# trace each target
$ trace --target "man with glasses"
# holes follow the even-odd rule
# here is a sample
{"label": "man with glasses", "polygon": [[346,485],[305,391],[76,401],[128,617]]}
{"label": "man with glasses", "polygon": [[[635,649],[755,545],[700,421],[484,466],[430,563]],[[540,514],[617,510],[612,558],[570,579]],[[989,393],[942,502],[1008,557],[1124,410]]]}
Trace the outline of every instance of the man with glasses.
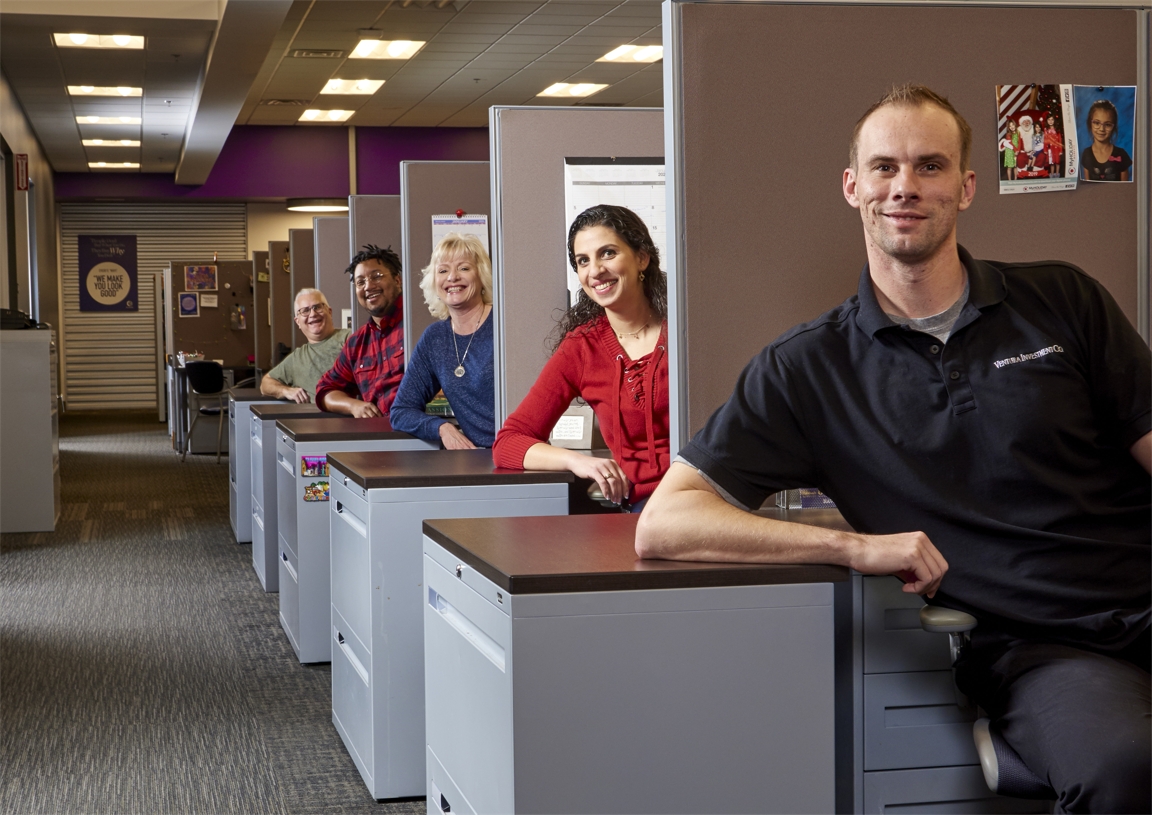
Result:
{"label": "man with glasses", "polygon": [[322,292],[311,287],[299,290],[294,301],[294,321],[307,340],[307,344],[297,349],[266,374],[260,382],[261,394],[299,403],[309,402],[315,393],[319,380],[331,367],[352,331],[348,329],[338,329],[333,325],[331,308]]}
{"label": "man with glasses", "polygon": [[358,302],[369,312],[371,319],[350,337],[331,368],[317,384],[316,404],[322,410],[364,418],[384,416],[388,414],[405,369],[403,343],[401,262],[396,252],[369,244],[353,258],[347,270],[352,276]]}

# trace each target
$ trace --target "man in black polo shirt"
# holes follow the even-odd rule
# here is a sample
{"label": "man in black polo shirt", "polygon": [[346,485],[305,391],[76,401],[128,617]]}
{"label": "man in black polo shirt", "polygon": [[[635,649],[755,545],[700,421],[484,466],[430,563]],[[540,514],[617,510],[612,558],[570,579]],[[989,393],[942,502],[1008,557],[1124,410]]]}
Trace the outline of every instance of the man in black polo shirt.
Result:
{"label": "man in black polo shirt", "polygon": [[[741,375],[733,394],[679,456],[646,507],[637,530],[637,552],[644,557],[695,560],[838,563],[868,574],[895,574],[932,602],[972,613],[980,622],[958,677],[1033,771],[1057,790],[1059,811],[1148,812],[1150,808],[1150,555],[1152,551],[1152,355],[1105,289],[1074,266],[1056,262],[1015,264],[975,261],[956,241],[956,219],[972,203],[976,180],[968,165],[972,131],[947,100],[920,86],[904,86],[879,101],[857,124],[843,181],[844,196],[862,215],[868,259],[857,295],[812,322],[792,328],[754,358]],[[775,490],[815,485],[831,496],[858,535],[767,520],[735,507],[757,508]]]}

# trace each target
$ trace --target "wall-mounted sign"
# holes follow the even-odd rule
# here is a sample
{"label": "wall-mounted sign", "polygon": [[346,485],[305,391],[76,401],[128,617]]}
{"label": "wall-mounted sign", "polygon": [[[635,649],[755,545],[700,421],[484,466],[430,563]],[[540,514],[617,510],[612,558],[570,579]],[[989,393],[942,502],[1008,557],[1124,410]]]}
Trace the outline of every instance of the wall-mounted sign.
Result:
{"label": "wall-mounted sign", "polygon": [[78,243],[80,311],[138,311],[137,276],[137,239],[135,235],[79,235]]}
{"label": "wall-mounted sign", "polygon": [[14,154],[15,163],[15,187],[16,191],[29,191],[28,158],[28,154]]}

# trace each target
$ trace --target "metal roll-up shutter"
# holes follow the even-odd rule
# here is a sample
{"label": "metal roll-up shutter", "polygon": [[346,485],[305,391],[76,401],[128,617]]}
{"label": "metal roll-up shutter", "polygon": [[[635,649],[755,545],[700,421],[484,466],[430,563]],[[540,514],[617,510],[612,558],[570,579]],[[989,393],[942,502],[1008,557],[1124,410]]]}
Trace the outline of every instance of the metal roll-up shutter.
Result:
{"label": "metal roll-up shutter", "polygon": [[[60,205],[62,283],[64,302],[63,351],[63,398],[67,410],[130,409],[157,409],[156,361],[158,354],[155,317],[156,299],[161,293],[154,290],[152,273],[161,272],[172,259],[212,258],[214,251],[220,260],[243,260],[247,258],[246,204],[192,204],[64,203]],[[79,301],[78,236],[82,234],[137,235],[139,311],[133,312],[81,312]]]}

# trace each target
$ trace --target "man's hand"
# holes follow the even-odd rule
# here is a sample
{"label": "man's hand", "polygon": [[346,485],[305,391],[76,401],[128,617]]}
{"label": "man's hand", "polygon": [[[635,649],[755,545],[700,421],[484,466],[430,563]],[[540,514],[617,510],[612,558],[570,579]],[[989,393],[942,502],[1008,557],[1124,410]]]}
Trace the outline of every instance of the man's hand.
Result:
{"label": "man's hand", "polygon": [[371,418],[382,417],[382,413],[375,404],[358,400],[352,400],[353,402],[350,407],[352,416],[356,418]]}
{"label": "man's hand", "polygon": [[301,404],[310,402],[310,395],[305,389],[296,387],[297,388],[287,388],[283,394],[282,398],[285,398],[290,401]]}
{"label": "man's hand", "polygon": [[310,395],[305,389],[288,385],[265,374],[260,381],[260,391],[264,395],[299,403],[306,403],[310,401]]}
{"label": "man's hand", "polygon": [[468,449],[476,449],[476,447],[457,427],[450,422],[444,422],[439,428],[438,432],[445,449],[449,450]]}
{"label": "man's hand", "polygon": [[863,574],[893,574],[904,581],[903,591],[907,593],[925,594],[929,597],[934,597],[948,568],[946,560],[922,531],[887,535],[856,535],[856,546],[851,548],[847,565]]}

